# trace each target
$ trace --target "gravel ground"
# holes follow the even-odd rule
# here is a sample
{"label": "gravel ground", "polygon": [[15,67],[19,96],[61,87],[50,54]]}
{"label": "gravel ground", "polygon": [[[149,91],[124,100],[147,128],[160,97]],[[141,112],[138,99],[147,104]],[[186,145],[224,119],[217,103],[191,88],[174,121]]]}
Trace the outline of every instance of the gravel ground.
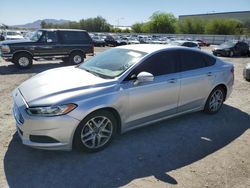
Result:
{"label": "gravel ground", "polygon": [[[0,161],[0,187],[85,187],[157,187],[212,187],[241,188],[250,187],[250,82],[246,82],[242,76],[243,66],[250,62],[250,58],[244,57],[240,58],[224,58],[235,65],[235,83],[233,92],[219,113],[215,115],[206,115],[201,112],[190,114],[129,132],[119,137],[107,148],[100,152],[92,154],[82,153],[75,151],[70,152],[56,151],[46,151],[34,149],[22,145],[15,131],[15,123],[11,113],[12,100],[11,91],[23,81],[38,73],[51,68],[66,66],[57,61],[36,62],[32,69],[23,71],[17,69],[9,63],[0,59]],[[104,51],[100,47],[95,51]],[[203,49],[210,51],[210,47]]]}

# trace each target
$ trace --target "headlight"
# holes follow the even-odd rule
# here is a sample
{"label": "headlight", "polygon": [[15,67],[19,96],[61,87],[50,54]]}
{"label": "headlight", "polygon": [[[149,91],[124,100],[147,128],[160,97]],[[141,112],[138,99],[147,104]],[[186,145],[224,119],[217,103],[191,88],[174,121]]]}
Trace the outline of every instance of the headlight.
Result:
{"label": "headlight", "polygon": [[26,110],[29,115],[36,116],[57,116],[66,114],[73,110],[78,106],[74,104],[67,104],[65,105],[54,106],[44,107],[35,107],[27,108]]}
{"label": "headlight", "polygon": [[3,53],[9,53],[10,51],[10,49],[8,45],[2,45],[1,50]]}

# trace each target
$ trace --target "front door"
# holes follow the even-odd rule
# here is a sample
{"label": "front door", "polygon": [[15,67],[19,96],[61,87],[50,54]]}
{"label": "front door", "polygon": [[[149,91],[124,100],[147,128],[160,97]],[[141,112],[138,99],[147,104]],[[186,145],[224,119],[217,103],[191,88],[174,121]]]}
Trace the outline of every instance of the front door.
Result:
{"label": "front door", "polygon": [[59,49],[57,33],[56,31],[46,31],[40,39],[37,44],[36,49],[37,54],[40,56],[60,55],[60,49]]}
{"label": "front door", "polygon": [[133,77],[141,72],[148,72],[154,75],[154,80],[135,84],[136,79],[126,80],[121,84],[123,91],[125,91],[128,97],[127,112],[127,116],[125,124],[128,129],[147,123],[151,121],[160,119],[176,113],[177,109],[179,95],[180,83],[179,76],[180,76],[178,72],[176,72],[177,66],[175,59],[175,56],[173,56],[174,51],[168,51],[164,52],[161,52],[150,57],[143,62],[130,73],[128,77]]}

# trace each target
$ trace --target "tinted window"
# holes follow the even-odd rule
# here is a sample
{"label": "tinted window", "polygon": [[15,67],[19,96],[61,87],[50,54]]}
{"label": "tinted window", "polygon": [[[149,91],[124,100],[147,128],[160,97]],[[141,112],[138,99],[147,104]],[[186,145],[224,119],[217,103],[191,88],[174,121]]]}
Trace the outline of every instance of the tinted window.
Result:
{"label": "tinted window", "polygon": [[64,43],[70,43],[77,44],[86,43],[90,43],[90,41],[91,41],[89,36],[86,32],[74,31],[60,31],[60,34],[62,39]]}
{"label": "tinted window", "polygon": [[195,47],[198,46],[194,43],[189,42],[185,42],[182,46],[191,47]]}
{"label": "tinted window", "polygon": [[186,71],[201,68],[206,67],[206,61],[204,57],[203,57],[204,55],[198,52],[186,50],[180,50],[179,53],[180,53],[181,63],[181,69],[182,71]]}
{"label": "tinted window", "polygon": [[209,55],[203,54],[202,54],[204,59],[206,63],[206,66],[211,66],[215,64],[216,63],[216,59],[213,57]]}
{"label": "tinted window", "polygon": [[52,42],[57,42],[58,41],[57,36],[57,35],[56,31],[46,31],[48,32],[44,32],[44,34],[40,40],[42,42],[47,42],[48,39],[52,40]]}
{"label": "tinted window", "polygon": [[174,51],[164,51],[166,52],[161,52],[156,54],[152,56],[147,59],[133,71],[132,72],[130,75],[131,76],[134,74],[138,74],[141,72],[148,72],[156,76],[173,73],[175,73],[177,69],[177,62],[176,57],[177,59],[176,52]]}

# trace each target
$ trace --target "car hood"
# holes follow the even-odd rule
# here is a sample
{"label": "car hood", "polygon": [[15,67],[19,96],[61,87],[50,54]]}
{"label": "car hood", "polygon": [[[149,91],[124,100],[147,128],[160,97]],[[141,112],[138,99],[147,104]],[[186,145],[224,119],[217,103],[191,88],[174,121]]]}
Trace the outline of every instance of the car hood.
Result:
{"label": "car hood", "polygon": [[18,44],[32,43],[33,43],[33,41],[26,39],[22,39],[18,40],[6,40],[2,42],[2,45],[12,45],[15,44],[13,45],[17,44],[20,45]]}
{"label": "car hood", "polygon": [[25,100],[29,106],[43,106],[52,105],[60,103],[69,101],[75,98],[80,96],[81,100],[85,98],[93,97],[93,93],[95,93],[98,91],[103,90],[103,88],[110,88],[108,87],[116,85],[116,80],[106,79],[101,78],[94,75],[86,71],[76,67],[72,66],[68,67],[58,68],[43,72],[37,75],[22,83],[18,88]]}

